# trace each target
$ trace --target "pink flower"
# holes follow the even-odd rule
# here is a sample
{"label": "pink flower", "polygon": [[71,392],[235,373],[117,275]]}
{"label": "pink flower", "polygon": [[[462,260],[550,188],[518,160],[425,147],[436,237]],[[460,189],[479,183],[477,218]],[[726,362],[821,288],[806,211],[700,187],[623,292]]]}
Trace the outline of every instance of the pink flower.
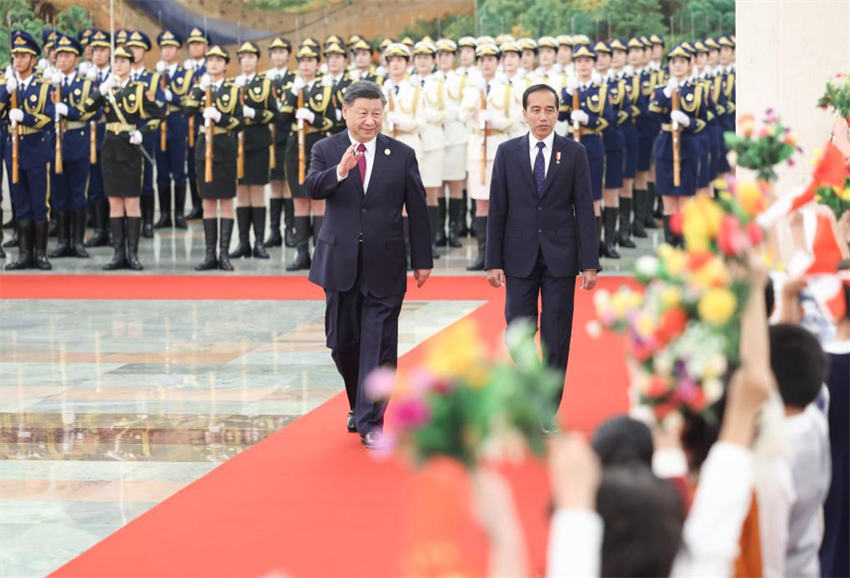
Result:
{"label": "pink flower", "polygon": [[749,244],[748,237],[741,228],[738,219],[731,215],[725,215],[721,221],[720,229],[717,240],[718,246],[723,253],[728,256],[737,256],[742,254],[747,248]]}
{"label": "pink flower", "polygon": [[395,422],[401,430],[411,430],[416,429],[428,423],[431,417],[431,409],[423,399],[411,397],[401,400],[393,405],[394,411]]}
{"label": "pink flower", "polygon": [[367,395],[374,400],[385,400],[390,398],[395,385],[395,370],[385,367],[379,367],[374,370],[367,376],[365,384]]}
{"label": "pink flower", "polygon": [[441,394],[447,393],[454,388],[454,382],[449,380],[436,377],[424,367],[418,367],[409,373],[409,378],[412,391],[416,394],[420,396],[432,391]]}

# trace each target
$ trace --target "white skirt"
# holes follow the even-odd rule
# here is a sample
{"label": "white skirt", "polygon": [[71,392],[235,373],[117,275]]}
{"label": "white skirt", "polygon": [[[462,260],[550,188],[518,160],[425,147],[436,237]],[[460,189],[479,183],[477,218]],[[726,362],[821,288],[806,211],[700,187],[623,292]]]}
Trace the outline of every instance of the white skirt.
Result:
{"label": "white skirt", "polygon": [[486,170],[485,174],[486,178],[484,183],[481,182],[481,164],[480,160],[469,160],[467,184],[467,192],[469,197],[476,200],[489,200],[490,196],[490,183],[494,164],[494,160],[488,160],[486,164]]}
{"label": "white skirt", "polygon": [[442,177],[444,181],[458,181],[466,179],[467,149],[467,143],[456,145],[450,145],[445,148],[442,160]]}
{"label": "white skirt", "polygon": [[422,181],[424,187],[429,188],[442,186],[443,178],[443,167],[444,149],[437,149],[435,150],[425,151],[418,155],[420,173]]}

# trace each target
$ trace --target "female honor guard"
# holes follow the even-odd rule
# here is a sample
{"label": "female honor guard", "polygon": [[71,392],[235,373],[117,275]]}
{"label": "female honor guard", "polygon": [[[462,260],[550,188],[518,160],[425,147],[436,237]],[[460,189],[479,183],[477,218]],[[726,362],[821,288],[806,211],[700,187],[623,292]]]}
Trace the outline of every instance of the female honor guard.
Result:
{"label": "female honor guard", "polygon": [[[259,46],[251,42],[244,42],[237,52],[241,73],[234,81],[240,90],[243,123],[240,137],[242,150],[238,161],[243,167],[238,167],[243,173],[238,182],[237,193],[239,205],[236,211],[239,239],[238,247],[229,255],[230,259],[245,257],[268,259],[269,255],[264,246],[266,208],[265,203],[265,186],[270,181],[270,148],[272,144],[270,125],[275,118],[277,105],[273,94],[271,80],[256,72],[260,54]],[[250,232],[252,223],[255,238],[253,252],[250,243]]]}
{"label": "female honor guard", "polygon": [[500,53],[495,44],[478,45],[476,52],[482,77],[477,83],[465,90],[461,108],[461,119],[467,122],[471,134],[467,156],[468,182],[467,187],[471,198],[475,200],[476,214],[473,222],[478,248],[478,254],[474,263],[467,270],[483,270],[486,245],[487,216],[489,207],[490,183],[496,151],[499,145],[510,138],[510,132],[520,118],[521,112],[517,105],[513,86],[498,80],[496,75]]}
{"label": "female honor guard", "polygon": [[[285,241],[286,247],[293,247],[293,201],[285,179],[285,162],[284,158],[286,145],[289,134],[289,126],[280,120],[279,111],[276,116],[273,126],[274,152],[275,161],[270,173],[271,187],[269,205],[269,235],[265,242],[265,247],[280,247]],[[291,50],[291,43],[287,38],[276,37],[269,45],[269,55],[271,66],[265,75],[272,83],[272,89],[276,103],[279,103],[281,96],[290,88],[295,76],[294,72],[288,69],[288,63]],[[281,237],[281,213],[283,213],[285,236]]]}
{"label": "female honor guard", "polygon": [[646,198],[647,209],[643,223],[646,229],[653,218],[652,213],[655,197],[650,187],[649,182],[653,141],[653,132],[654,120],[647,109],[652,93],[651,72],[644,67],[645,46],[639,38],[634,37],[628,40],[628,63],[632,70],[632,80],[633,92],[630,96],[635,109],[635,121],[638,137],[637,143],[636,170],[634,181],[634,197],[639,198]]}
{"label": "female honor guard", "polygon": [[[230,59],[229,54],[218,46],[212,46],[206,53],[206,72],[185,101],[186,114],[195,114],[198,110],[202,111],[203,124],[196,142],[194,163],[199,180],[199,194],[202,200],[205,243],[205,254],[203,262],[197,266],[195,270],[209,270],[217,268],[227,271],[233,270],[228,254],[233,227],[233,199],[236,195],[237,181],[237,149],[236,134],[242,118],[242,106],[240,102],[240,89],[236,84],[224,78],[225,71]],[[217,236],[219,243],[219,258],[216,260],[216,246]],[[217,222],[217,214],[220,206],[221,219]],[[210,133],[212,137],[212,146],[208,145]]]}
{"label": "female honor guard", "polygon": [[11,35],[12,69],[7,76],[5,85],[0,88],[0,110],[8,109],[9,131],[6,137],[5,158],[19,239],[17,259],[6,265],[7,270],[34,268],[45,270],[52,269],[46,254],[48,235],[48,190],[49,166],[53,152],[49,133],[54,117],[54,105],[49,97],[50,85],[34,76],[34,67],[40,52],[37,42],[30,34],[21,30],[14,30]]}
{"label": "female honor guard", "polygon": [[342,110],[345,92],[352,81],[349,71],[346,65],[346,51],[341,44],[332,43],[325,45],[324,54],[327,65],[327,72],[322,78],[322,85],[331,87],[331,102],[326,112],[326,116],[331,119],[332,125],[329,132],[335,134],[346,130],[346,123],[342,114]]}
{"label": "female honor guard", "polygon": [[138,259],[138,247],[141,225],[140,197],[143,175],[142,132],[152,132],[157,126],[149,121],[161,118],[163,109],[143,83],[130,81],[130,68],[134,55],[123,46],[116,49],[114,56],[114,71],[86,101],[83,107],[84,112],[89,113],[102,108],[106,120],[102,159],[104,188],[110,204],[110,229],[114,252],[112,260],[103,269],[112,270],[126,267],[136,271],[143,268]]}
{"label": "female honor guard", "polygon": [[56,213],[58,245],[50,254],[50,258],[71,256],[83,258],[89,257],[84,245],[84,236],[87,213],[86,187],[89,180],[90,152],[89,120],[94,113],[82,113],[81,109],[92,91],[92,82],[80,76],[76,70],[76,65],[83,48],[77,40],[58,32],[56,40],[57,69],[53,74],[54,93],[59,90],[59,97],[55,105],[56,117],[56,138],[60,139],[59,148],[62,163],[61,172],[55,164],[52,168],[51,188]]}
{"label": "female honor guard", "polygon": [[[521,48],[515,41],[510,41],[500,45],[501,59],[500,63],[501,67],[501,71],[500,78],[504,83],[512,86],[512,93],[515,97],[517,101],[517,106],[522,107],[522,95],[526,89],[530,86],[530,79],[522,75],[519,71],[519,66],[521,58]],[[521,136],[527,133],[529,129],[523,117],[516,123],[510,131],[511,138]]]}
{"label": "female honor guard", "polygon": [[[584,145],[587,153],[590,169],[591,190],[597,222],[597,230],[601,237],[603,225],[605,233],[604,242],[600,242],[600,256],[616,259],[620,256],[615,249],[615,240],[618,211],[616,195],[609,199],[614,206],[601,207],[604,176],[605,148],[602,139],[602,132],[616,120],[608,100],[607,85],[601,85],[592,80],[596,56],[595,52],[586,46],[579,46],[573,54],[573,61],[576,71],[576,79],[562,90],[559,120],[570,124],[569,131],[574,139]],[[574,107],[574,100],[578,101],[578,106]]]}
{"label": "female honor guard", "polygon": [[[447,243],[451,247],[457,248],[462,246],[459,240],[464,214],[464,201],[463,197],[466,180],[466,164],[468,132],[464,122],[459,119],[459,112],[464,92],[469,82],[469,75],[459,74],[453,67],[458,48],[454,40],[442,39],[436,43],[437,53],[438,76],[442,78],[444,83],[444,109],[443,114],[444,148],[442,171],[443,186],[448,188],[449,194],[448,206],[449,230]],[[445,200],[443,194],[439,194],[438,201],[441,206],[441,214],[445,212]],[[445,218],[440,218],[439,223],[440,229],[444,228]]]}
{"label": "female honor guard", "polygon": [[[84,242],[85,247],[106,246],[111,244],[109,233],[109,216],[110,210],[109,201],[105,194],[102,170],[102,149],[105,136],[105,119],[99,110],[89,121],[89,138],[95,142],[89,142],[90,162],[88,188],[87,193],[89,207],[93,213],[94,234]],[[93,86],[98,86],[108,78],[111,73],[110,63],[111,51],[111,37],[109,32],[101,30],[92,30],[90,35],[89,46],[91,54],[91,66],[87,67],[86,78],[92,82]]]}
{"label": "female honor guard", "polygon": [[711,88],[712,82],[707,70],[708,50],[702,41],[697,41],[691,45],[695,54],[694,68],[691,77],[692,82],[702,84],[703,103],[706,113],[707,122],[703,128],[696,131],[699,149],[699,164],[697,180],[697,194],[704,196],[712,196],[711,184],[715,176],[712,172],[712,159],[713,133],[710,127],[715,119],[715,111],[714,102],[711,98]]}
{"label": "female honor guard", "polygon": [[303,185],[303,179],[309,171],[310,154],[313,144],[328,134],[333,122],[325,116],[327,108],[331,101],[331,87],[323,86],[316,75],[320,58],[317,49],[311,46],[302,46],[296,55],[298,73],[289,90],[284,93],[280,111],[280,120],[290,126],[285,157],[285,172],[294,203],[294,239],[297,253],[295,260],[286,267],[287,271],[308,270],[311,264],[309,251],[310,215],[314,216],[313,233],[317,237],[324,212],[324,201],[310,199]]}
{"label": "female honor guard", "polygon": [[[187,220],[201,219],[203,215],[202,202],[198,192],[199,186],[194,163],[195,154],[194,149],[204,119],[197,114],[187,121],[191,132],[187,145],[187,175],[192,203],[192,209],[186,217]],[[186,44],[189,57],[184,61],[183,68],[193,72],[193,82],[195,86],[206,70],[205,54],[211,42],[209,34],[202,28],[193,27],[187,36]]]}
{"label": "female honor guard", "polygon": [[[649,110],[662,122],[661,131],[654,150],[657,186],[664,203],[664,214],[663,218],[665,239],[668,243],[679,244],[682,240],[674,235],[670,227],[670,217],[680,208],[683,198],[695,195],[697,184],[697,175],[699,159],[695,132],[705,126],[706,118],[703,102],[703,85],[688,81],[692,71],[692,54],[679,44],[668,55],[671,75],[666,86],[657,88],[649,105]],[[674,144],[674,135],[678,141],[678,152]],[[680,184],[674,184],[678,177]],[[678,164],[673,160],[678,156]]]}

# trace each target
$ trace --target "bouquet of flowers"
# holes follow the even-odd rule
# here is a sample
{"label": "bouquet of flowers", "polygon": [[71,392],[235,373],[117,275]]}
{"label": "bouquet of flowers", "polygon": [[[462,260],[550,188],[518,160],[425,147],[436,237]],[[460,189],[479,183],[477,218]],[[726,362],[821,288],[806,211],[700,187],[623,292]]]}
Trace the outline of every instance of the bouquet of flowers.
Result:
{"label": "bouquet of flowers", "polygon": [[740,319],[749,295],[749,285],[741,274],[747,254],[762,241],[762,229],[753,221],[766,205],[762,184],[730,181],[730,190],[716,200],[705,197],[694,197],[675,218],[674,228],[678,228],[685,240],[685,250],[662,244],[655,256],[643,256],[635,264],[635,276],[641,287],[637,289],[623,287],[612,294],[603,290],[596,292],[595,303],[598,320],[604,328],[625,334],[633,376],[633,394],[638,404],[651,408],[655,420],[662,421],[673,411],[708,414],[711,405],[723,395],[723,380],[728,366],[739,360]]}
{"label": "bouquet of flowers", "polygon": [[782,124],[781,120],[771,108],[767,110],[761,126],[757,128],[754,116],[750,114],[741,115],[738,119],[738,130],[741,135],[731,132],[725,132],[724,138],[727,149],[735,153],[737,165],[756,171],[759,179],[768,182],[775,182],[778,177],[774,169],[776,165],[787,161],[790,167],[795,165],[791,155],[802,150],[797,145],[797,139],[790,129]]}
{"label": "bouquet of flowers", "polygon": [[841,73],[837,73],[834,77],[827,82],[823,94],[818,101],[818,106],[824,110],[831,108],[843,118],[850,119],[850,75]]}
{"label": "bouquet of flowers", "polygon": [[447,456],[473,468],[483,454],[489,452],[509,452],[527,447],[538,456],[544,453],[544,441],[542,427],[554,414],[555,393],[562,384],[562,378],[542,363],[534,340],[535,328],[529,323],[514,323],[507,329],[505,340],[513,362],[487,360],[477,325],[469,319],[455,325],[431,343],[422,365],[404,374],[381,368],[371,375],[367,383],[369,394],[376,399],[394,398],[388,409],[389,448],[397,447],[415,463],[420,464],[432,457]]}

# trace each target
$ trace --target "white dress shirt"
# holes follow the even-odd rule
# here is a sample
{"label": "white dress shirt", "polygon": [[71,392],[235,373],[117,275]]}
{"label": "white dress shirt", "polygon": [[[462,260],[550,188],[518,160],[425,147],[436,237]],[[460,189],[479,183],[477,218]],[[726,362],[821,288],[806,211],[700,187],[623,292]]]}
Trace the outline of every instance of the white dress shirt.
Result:
{"label": "white dress shirt", "polygon": [[[363,188],[365,193],[367,191],[370,181],[375,157],[376,147],[376,138],[375,138],[367,142],[363,143],[366,148],[365,154],[366,164],[366,170],[365,177],[363,180]],[[350,142],[355,145],[355,151],[361,143],[353,138],[350,132],[348,132]],[[339,168],[337,171],[338,183],[347,178],[347,175],[343,176],[339,174]],[[357,166],[350,170],[360,170]]]}
{"label": "white dress shirt", "polygon": [[544,176],[548,174],[548,170],[553,150],[554,136],[554,131],[541,141],[530,132],[528,133],[530,162],[533,176],[534,167],[538,152],[537,143],[542,141],[545,145],[543,150],[544,156]]}

